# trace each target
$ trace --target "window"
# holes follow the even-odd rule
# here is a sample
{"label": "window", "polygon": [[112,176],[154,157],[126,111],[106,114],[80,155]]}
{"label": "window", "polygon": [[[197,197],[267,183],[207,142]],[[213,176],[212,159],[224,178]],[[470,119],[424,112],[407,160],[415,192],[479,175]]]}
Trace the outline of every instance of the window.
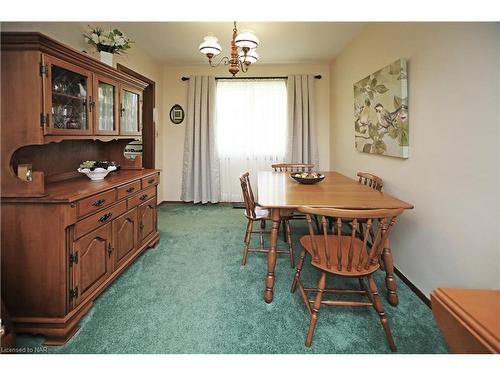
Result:
{"label": "window", "polygon": [[242,79],[238,80],[217,80],[217,108],[216,143],[221,165],[221,201],[242,201],[241,190],[238,178],[241,173],[249,170],[256,193],[256,177],[259,170],[271,170],[271,164],[284,160],[287,143],[287,100],[286,79],[257,80]]}

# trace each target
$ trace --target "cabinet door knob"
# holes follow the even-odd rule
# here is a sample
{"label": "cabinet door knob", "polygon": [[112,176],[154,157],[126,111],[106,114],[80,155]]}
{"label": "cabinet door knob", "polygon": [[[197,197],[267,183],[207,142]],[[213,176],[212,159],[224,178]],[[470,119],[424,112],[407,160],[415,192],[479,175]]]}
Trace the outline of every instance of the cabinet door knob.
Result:
{"label": "cabinet door knob", "polygon": [[135,189],[135,187],[131,187],[127,189],[126,192],[129,193],[133,192]]}
{"label": "cabinet door knob", "polygon": [[146,194],[142,195],[139,199],[142,201],[146,200],[148,197],[148,196],[149,195]]}
{"label": "cabinet door knob", "polygon": [[111,257],[113,250],[113,246],[112,248],[111,243],[108,243],[108,247],[107,254],[108,252],[108,257]]}
{"label": "cabinet door knob", "polygon": [[148,184],[152,184],[155,180],[154,177],[153,179],[149,179],[148,182]]}
{"label": "cabinet door knob", "polygon": [[103,223],[107,221],[111,218],[113,214],[110,212],[108,213],[107,213],[100,218],[98,220]]}
{"label": "cabinet door knob", "polygon": [[104,199],[100,199],[96,201],[93,203],[93,207],[94,206],[98,207],[103,205],[105,201]]}

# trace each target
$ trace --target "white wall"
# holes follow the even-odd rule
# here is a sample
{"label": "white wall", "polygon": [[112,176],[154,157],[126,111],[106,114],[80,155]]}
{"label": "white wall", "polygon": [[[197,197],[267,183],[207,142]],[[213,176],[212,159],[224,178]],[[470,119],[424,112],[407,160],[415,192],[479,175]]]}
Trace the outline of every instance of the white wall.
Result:
{"label": "white wall", "polygon": [[[331,141],[331,168],[353,177],[357,171],[369,171],[384,178],[386,192],[415,205],[415,209],[404,213],[396,227],[393,237],[393,250],[396,266],[427,295],[436,287],[500,288],[499,157],[499,111],[500,103],[499,86],[500,24],[450,23],[384,23],[368,25],[342,52],[331,65]],[[410,143],[410,157],[406,160],[357,152],[354,147],[353,102],[353,83],[400,57],[408,59]]]}
{"label": "white wall", "polygon": [[[318,131],[319,169],[328,170],[330,165],[329,159],[330,115],[329,107],[330,103],[330,94],[329,66],[325,64],[255,64],[247,74],[247,76],[285,76],[291,74],[321,74],[323,79],[315,80],[316,107],[315,111]],[[163,130],[162,137],[164,168],[168,173],[168,184],[164,184],[163,198],[171,202],[180,200],[181,190],[182,170],[184,139],[185,122],[179,125],[175,125],[168,120]],[[169,109],[175,104],[180,104],[186,111],[188,82],[181,81],[181,76],[203,75],[228,76],[227,67],[210,68],[208,64],[196,66],[165,66],[163,72],[163,81],[164,85],[162,117],[169,120]]]}
{"label": "white wall", "polygon": [[[162,69],[163,65],[151,57],[136,44],[133,44],[126,54],[114,56],[114,66],[119,63],[155,81],[156,87],[156,107],[155,120],[157,132],[156,139],[156,168],[163,169],[163,161],[161,157],[161,152],[162,148],[161,141],[162,137],[161,132],[164,127],[161,110],[163,101],[162,77]],[[1,24],[1,31],[34,31],[42,33],[56,40],[80,51],[86,51],[89,55],[99,58],[95,50],[84,41],[83,33],[88,31],[88,23],[72,22],[18,22],[12,23],[8,22]],[[164,183],[163,178],[159,188],[159,202],[165,199],[162,195]],[[102,28],[110,30],[111,26],[104,23],[92,23],[92,25],[104,27]]]}

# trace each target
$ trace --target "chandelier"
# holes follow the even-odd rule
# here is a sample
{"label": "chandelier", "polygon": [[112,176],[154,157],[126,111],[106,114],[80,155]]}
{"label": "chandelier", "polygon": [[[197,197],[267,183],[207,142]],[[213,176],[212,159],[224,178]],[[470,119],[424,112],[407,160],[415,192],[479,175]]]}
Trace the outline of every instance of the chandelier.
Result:
{"label": "chandelier", "polygon": [[258,61],[258,55],[255,50],[259,44],[259,40],[251,31],[243,31],[238,33],[236,22],[234,22],[233,34],[232,36],[230,57],[224,56],[216,63],[213,62],[213,58],[221,53],[222,49],[218,42],[218,39],[211,33],[204,37],[204,41],[200,44],[199,49],[208,59],[208,62],[211,67],[215,67],[223,63],[225,65],[229,65],[229,71],[233,77],[241,70],[244,74],[247,72],[250,65]]}

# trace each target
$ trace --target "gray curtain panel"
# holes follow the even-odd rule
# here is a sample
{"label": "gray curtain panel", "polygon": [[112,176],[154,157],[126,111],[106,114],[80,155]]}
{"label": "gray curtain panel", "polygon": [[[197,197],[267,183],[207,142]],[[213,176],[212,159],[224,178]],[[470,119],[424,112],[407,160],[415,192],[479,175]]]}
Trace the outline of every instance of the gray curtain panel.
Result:
{"label": "gray curtain panel", "polygon": [[218,202],[220,197],[219,162],[217,155],[215,141],[216,87],[215,78],[207,76],[191,76],[189,81],[187,113],[186,120],[182,187],[181,200],[196,203]]}
{"label": "gray curtain panel", "polygon": [[314,95],[314,75],[289,75],[287,81],[288,111],[288,141],[286,157],[286,162],[299,163],[313,163],[318,168],[318,155],[316,125],[314,115],[315,100]]}

